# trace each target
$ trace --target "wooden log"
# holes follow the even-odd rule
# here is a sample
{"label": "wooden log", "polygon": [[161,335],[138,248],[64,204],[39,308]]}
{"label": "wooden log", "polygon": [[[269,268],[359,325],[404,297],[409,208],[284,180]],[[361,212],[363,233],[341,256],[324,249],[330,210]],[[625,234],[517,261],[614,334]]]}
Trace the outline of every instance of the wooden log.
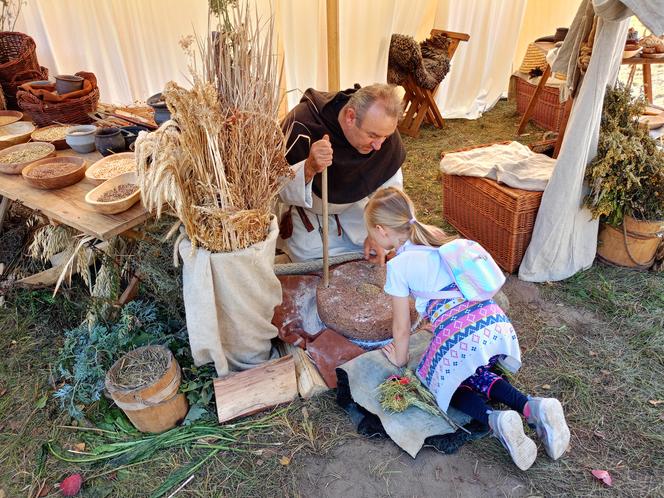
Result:
{"label": "wooden log", "polygon": [[214,388],[219,422],[222,423],[236,418],[253,414],[280,404],[292,401],[298,395],[294,357],[289,355],[265,363],[249,370],[231,374],[225,377],[214,380]]}
{"label": "wooden log", "polygon": [[297,379],[297,384],[299,395],[304,399],[308,399],[329,389],[324,380],[313,363],[304,350],[296,346],[280,341],[278,348],[282,355],[292,355],[294,359]]}
{"label": "wooden log", "polygon": [[0,196],[0,231],[2,228],[3,223],[7,212],[8,212],[11,200],[7,197],[4,197]]}

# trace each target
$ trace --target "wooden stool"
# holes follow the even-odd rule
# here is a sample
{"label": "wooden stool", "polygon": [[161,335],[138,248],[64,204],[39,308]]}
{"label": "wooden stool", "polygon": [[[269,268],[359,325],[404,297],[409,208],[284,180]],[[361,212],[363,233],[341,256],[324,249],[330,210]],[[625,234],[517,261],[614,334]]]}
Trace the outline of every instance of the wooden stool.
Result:
{"label": "wooden stool", "polygon": [[[438,85],[432,91],[419,86],[412,75],[409,75],[407,80],[403,86],[405,90],[403,101],[404,115],[398,127],[400,133],[414,137],[418,137],[421,124],[426,119],[427,122],[438,128],[443,127],[443,120],[434,98]],[[448,51],[448,55],[451,60],[458,46],[461,41],[468,41],[470,37],[468,34],[434,29],[431,32],[431,36],[442,34],[446,35],[450,40]]]}

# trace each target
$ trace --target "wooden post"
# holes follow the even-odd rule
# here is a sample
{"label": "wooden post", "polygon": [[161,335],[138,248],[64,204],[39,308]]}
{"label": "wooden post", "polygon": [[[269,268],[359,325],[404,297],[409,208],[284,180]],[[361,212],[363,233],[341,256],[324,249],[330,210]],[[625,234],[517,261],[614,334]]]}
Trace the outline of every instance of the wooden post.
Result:
{"label": "wooden post", "polygon": [[10,204],[10,200],[8,197],[4,197],[0,196],[0,230],[1,230],[4,220],[5,217],[9,209]]}
{"label": "wooden post", "polygon": [[[338,0],[326,0],[327,55],[328,77],[328,92],[338,91],[340,87],[339,41],[338,4]],[[328,177],[326,168],[322,173],[322,180],[321,184],[322,196],[322,213],[323,221],[322,228],[323,232],[322,236],[323,248],[323,287],[329,287],[329,224],[328,201]]]}

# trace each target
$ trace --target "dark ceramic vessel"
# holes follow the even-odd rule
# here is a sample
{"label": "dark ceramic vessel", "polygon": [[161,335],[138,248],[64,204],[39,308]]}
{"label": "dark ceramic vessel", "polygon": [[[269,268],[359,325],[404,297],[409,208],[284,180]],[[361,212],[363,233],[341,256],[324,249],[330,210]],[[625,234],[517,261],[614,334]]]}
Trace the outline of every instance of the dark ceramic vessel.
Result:
{"label": "dark ceramic vessel", "polygon": [[95,145],[97,150],[104,156],[114,153],[124,152],[126,149],[125,139],[119,128],[111,127],[107,127],[101,128],[95,133]]}

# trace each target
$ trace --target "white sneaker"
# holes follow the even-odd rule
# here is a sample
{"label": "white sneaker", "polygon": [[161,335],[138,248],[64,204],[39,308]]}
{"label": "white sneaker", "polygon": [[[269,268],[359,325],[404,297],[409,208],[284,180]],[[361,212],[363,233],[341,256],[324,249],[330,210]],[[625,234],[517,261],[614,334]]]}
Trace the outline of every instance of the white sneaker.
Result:
{"label": "white sneaker", "polygon": [[534,441],[527,436],[524,432],[521,417],[516,411],[508,410],[510,411],[492,411],[489,415],[489,424],[493,432],[494,436],[498,438],[502,444],[507,450],[516,466],[520,469],[524,471],[531,467],[535,460],[537,455],[537,447]]}
{"label": "white sneaker", "polygon": [[530,409],[530,416],[526,421],[535,425],[537,433],[543,442],[546,451],[551,459],[556,460],[562,456],[569,447],[570,437],[570,432],[565,419],[562,406],[558,400],[554,398],[530,398],[528,402]]}

